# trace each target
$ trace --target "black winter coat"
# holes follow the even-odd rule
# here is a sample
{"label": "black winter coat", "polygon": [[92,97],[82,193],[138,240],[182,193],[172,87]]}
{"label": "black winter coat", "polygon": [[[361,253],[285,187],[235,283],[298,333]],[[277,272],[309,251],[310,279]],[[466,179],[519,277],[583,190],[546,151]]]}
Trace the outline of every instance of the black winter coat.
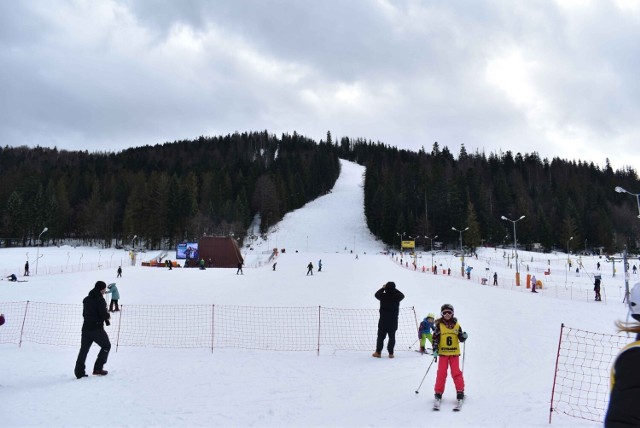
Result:
{"label": "black winter coat", "polygon": [[83,312],[84,322],[82,328],[82,332],[96,330],[104,328],[104,321],[108,326],[110,315],[108,312],[106,302],[102,294],[98,289],[94,288],[89,292],[87,297],[84,298],[83,303]]}
{"label": "black winter coat", "polygon": [[617,358],[614,363],[615,376],[614,377],[614,385],[611,392],[609,405],[604,424],[605,428],[630,427],[636,427],[640,426],[640,407],[637,402],[640,396],[640,347],[633,347],[622,352]]}
{"label": "black winter coat", "polygon": [[405,297],[403,293],[396,289],[390,289],[382,288],[375,293],[375,297],[380,301],[380,310],[379,308],[380,316],[378,326],[379,329],[386,331],[396,331],[398,327],[398,323],[399,307],[400,303]]}

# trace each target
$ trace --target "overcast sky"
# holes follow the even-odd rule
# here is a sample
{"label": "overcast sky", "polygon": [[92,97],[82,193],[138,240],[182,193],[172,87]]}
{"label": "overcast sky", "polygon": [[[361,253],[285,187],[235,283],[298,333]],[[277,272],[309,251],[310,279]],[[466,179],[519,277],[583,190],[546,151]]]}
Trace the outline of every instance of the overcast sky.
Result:
{"label": "overcast sky", "polygon": [[330,131],[334,137],[364,138],[403,148],[430,151],[435,140],[457,156],[463,143],[468,151],[537,153],[542,157],[587,160],[603,168],[608,157],[615,170],[628,166],[640,170],[640,0],[481,1],[341,0],[306,1],[302,0],[146,0],[26,0],[0,2],[0,145],[5,146],[36,145],[74,150],[104,151],[228,133],[265,130],[276,135],[295,132],[319,141]]}

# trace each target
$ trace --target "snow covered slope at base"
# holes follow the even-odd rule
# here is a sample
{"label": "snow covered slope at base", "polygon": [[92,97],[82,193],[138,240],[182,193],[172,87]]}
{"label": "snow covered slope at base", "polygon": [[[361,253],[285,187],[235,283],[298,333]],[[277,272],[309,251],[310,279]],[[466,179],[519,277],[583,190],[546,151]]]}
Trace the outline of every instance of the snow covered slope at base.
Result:
{"label": "snow covered slope at base", "polygon": [[[0,281],[0,313],[3,302],[26,301],[79,304],[96,280],[117,281],[123,305],[154,305],[207,304],[280,307],[320,305],[341,308],[378,308],[374,293],[386,281],[393,280],[406,295],[402,307],[414,306],[419,319],[451,302],[462,326],[470,335],[465,347],[464,370],[468,399],[461,413],[450,412],[456,393],[449,379],[441,412],[431,411],[436,364],[428,372],[419,394],[415,392],[433,358],[406,349],[396,349],[396,359],[373,359],[369,351],[274,352],[231,349],[166,349],[123,347],[112,351],[106,368],[110,375],[76,380],[72,372],[78,349],[66,346],[46,346],[29,343],[0,345],[0,427],[29,426],[97,426],[342,427],[548,427],[549,407],[560,324],[602,333],[614,333],[614,321],[626,317],[626,308],[619,297],[621,278],[603,270],[603,285],[609,293],[603,302],[554,297],[552,289],[544,288],[540,294],[528,293],[524,287],[489,287],[459,276],[460,260],[449,254],[436,255],[436,263],[452,268],[452,276],[427,274],[401,267],[391,257],[379,254],[380,246],[362,225],[362,207],[350,204],[361,183],[361,168],[347,163],[337,184],[343,187],[286,217],[278,227],[278,246],[288,250],[279,256],[276,272],[269,266],[244,269],[244,275],[235,275],[235,269],[167,269],[123,266],[123,278],[116,279],[115,269],[63,274],[30,276],[25,284]],[[64,264],[67,259],[90,261],[105,257],[105,250],[63,247],[39,249],[47,265]],[[504,285],[515,275],[502,260],[502,250],[479,249],[475,272],[482,272],[482,264],[490,264]],[[589,291],[597,259],[583,259],[584,276],[568,278],[563,270],[543,279],[564,289],[567,282]],[[23,266],[25,249],[0,249],[0,270]],[[598,426],[602,425],[554,413],[552,427]],[[249,316],[246,323],[255,327],[250,342],[261,334],[261,323],[271,321]],[[306,277],[306,264],[323,259],[323,270]],[[532,271],[547,264],[546,255],[521,253],[521,258],[541,257],[545,260],[531,262]],[[327,231],[338,229],[345,239],[339,242]],[[87,361],[89,368],[98,353],[95,344]],[[423,254],[419,264],[430,262],[430,254]],[[341,224],[336,224],[334,212],[340,212]],[[356,252],[350,252],[355,233]],[[245,248],[247,258],[258,257]],[[306,230],[312,238],[306,248]]]}

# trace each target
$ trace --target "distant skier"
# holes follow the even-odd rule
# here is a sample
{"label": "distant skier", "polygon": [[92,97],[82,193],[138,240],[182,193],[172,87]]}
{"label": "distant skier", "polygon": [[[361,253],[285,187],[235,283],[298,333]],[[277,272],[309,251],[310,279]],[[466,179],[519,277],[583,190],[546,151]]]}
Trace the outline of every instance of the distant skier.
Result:
{"label": "distant skier", "polygon": [[493,279],[493,285],[497,286],[498,284],[498,276],[497,272],[494,272]]}
{"label": "distant skier", "polygon": [[448,369],[451,368],[451,374],[456,390],[456,399],[459,400],[458,406],[464,398],[464,390],[465,386],[463,374],[459,366],[460,350],[460,344],[466,341],[467,337],[467,333],[463,331],[456,317],[454,317],[454,307],[450,304],[443,304],[441,307],[441,318],[435,321],[435,327],[433,335],[433,351],[434,359],[438,361],[438,367],[434,389],[436,402],[433,407],[438,409],[445,387]]}
{"label": "distant skier", "polygon": [[241,274],[243,275],[243,261],[240,261],[237,265],[237,270],[236,275]]}
{"label": "distant skier", "polygon": [[24,276],[29,276],[30,271],[29,268],[29,264],[28,260],[27,260],[24,267]]}
{"label": "distant skier", "polygon": [[420,352],[425,354],[426,350],[425,346],[427,339],[432,345],[432,333],[435,327],[434,323],[435,319],[434,314],[430,313],[423,320],[420,324],[418,330],[418,335],[420,342]]}
{"label": "distant skier", "polygon": [[532,291],[530,292],[535,293],[539,293],[536,290],[537,280],[535,276],[536,275],[532,275],[531,279]]}
{"label": "distant skier", "polygon": [[600,292],[601,286],[601,280],[599,276],[596,276],[594,283],[595,301],[601,301],[601,296]]}
{"label": "distant skier", "polygon": [[17,282],[17,276],[14,274],[12,274],[8,276],[5,278],[9,279],[10,282]]}
{"label": "distant skier", "polygon": [[275,270],[276,272],[276,268],[277,262],[275,262],[272,267],[274,272]]}
{"label": "distant skier", "polygon": [[118,278],[122,277],[122,269],[120,265],[117,270],[117,278]]}
{"label": "distant skier", "polygon": [[308,262],[310,263],[307,266],[307,270],[308,268],[306,275],[313,275],[313,266],[312,262]]}
{"label": "distant skier", "polygon": [[318,262],[318,272],[321,272],[322,268],[322,262],[321,258]]}

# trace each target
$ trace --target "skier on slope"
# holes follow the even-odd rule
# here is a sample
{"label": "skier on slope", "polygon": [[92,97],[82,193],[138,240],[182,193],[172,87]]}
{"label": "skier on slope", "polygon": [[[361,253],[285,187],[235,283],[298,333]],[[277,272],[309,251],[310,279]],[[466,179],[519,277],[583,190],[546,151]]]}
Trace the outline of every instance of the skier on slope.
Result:
{"label": "skier on slope", "polygon": [[432,345],[433,341],[432,336],[432,332],[435,327],[434,322],[435,318],[434,314],[430,313],[423,320],[420,324],[418,330],[418,335],[420,342],[420,352],[424,354],[426,351],[425,345],[427,339]]}
{"label": "skier on slope", "polygon": [[456,317],[454,317],[454,307],[450,304],[443,304],[441,308],[441,317],[435,321],[435,327],[433,335],[433,343],[434,359],[438,361],[438,356],[440,356],[434,389],[435,395],[435,401],[434,408],[439,408],[440,401],[444,392],[448,368],[451,367],[451,374],[457,393],[456,397],[460,405],[464,397],[464,390],[465,386],[464,381],[463,374],[459,367],[460,347],[460,343],[465,341],[467,337],[467,333],[463,331]]}

